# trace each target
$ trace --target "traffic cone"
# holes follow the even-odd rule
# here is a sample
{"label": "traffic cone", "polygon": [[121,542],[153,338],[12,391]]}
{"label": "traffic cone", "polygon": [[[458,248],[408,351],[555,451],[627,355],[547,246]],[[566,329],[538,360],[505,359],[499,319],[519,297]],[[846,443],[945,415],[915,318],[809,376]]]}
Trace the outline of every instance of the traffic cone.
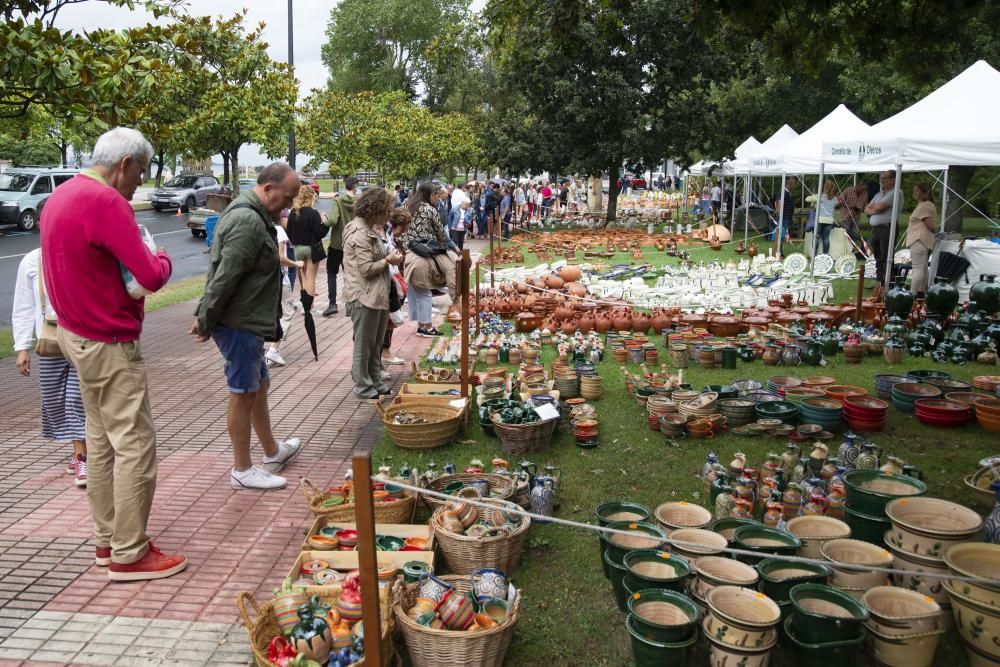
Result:
{"label": "traffic cone", "polygon": [[178,206],[175,216],[176,217],[182,217],[182,213],[181,206]]}

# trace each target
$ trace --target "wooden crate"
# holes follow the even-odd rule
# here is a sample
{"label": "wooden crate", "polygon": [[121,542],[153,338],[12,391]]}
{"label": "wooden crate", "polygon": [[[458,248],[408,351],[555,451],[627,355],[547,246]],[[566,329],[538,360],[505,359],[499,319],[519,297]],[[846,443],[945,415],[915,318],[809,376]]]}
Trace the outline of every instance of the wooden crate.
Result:
{"label": "wooden crate", "polygon": [[[358,551],[301,551],[290,570],[288,576],[294,584],[301,576],[301,567],[303,562],[319,559],[329,563],[330,568],[344,573],[358,569]],[[434,563],[434,551],[397,551],[393,552],[376,552],[378,567],[389,566],[395,567],[401,570],[404,564],[411,561],[421,561],[433,567]],[[307,594],[312,595],[323,593],[338,592],[341,587],[339,583],[328,586],[312,584],[305,586]]]}
{"label": "wooden crate", "polygon": [[[387,535],[401,538],[418,537],[428,540],[428,551],[433,551],[433,532],[427,524],[376,524],[376,534],[381,535]],[[300,551],[309,551],[313,549],[308,545],[308,538],[318,534],[323,527],[330,526],[335,526],[339,529],[356,529],[356,525],[352,522],[331,521],[322,517],[317,517],[308,532]],[[418,552],[399,552],[403,553],[420,553]]]}

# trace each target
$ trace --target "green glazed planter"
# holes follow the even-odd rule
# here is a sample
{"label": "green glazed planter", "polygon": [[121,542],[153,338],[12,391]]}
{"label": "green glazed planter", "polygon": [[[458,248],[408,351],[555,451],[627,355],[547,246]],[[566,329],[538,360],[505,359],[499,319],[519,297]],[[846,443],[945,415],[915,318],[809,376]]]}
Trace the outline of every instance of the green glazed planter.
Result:
{"label": "green glazed planter", "polygon": [[830,586],[815,584],[798,584],[791,589],[789,598],[793,606],[790,631],[799,641],[814,644],[855,640],[863,631],[863,625],[869,618],[868,609],[858,600],[848,594]]}
{"label": "green glazed planter", "polygon": [[[658,538],[661,544],[666,540],[666,537],[660,528],[650,523],[631,521],[619,521],[610,523],[607,527],[620,530],[641,532],[654,538]],[[600,539],[614,562],[622,565],[625,554],[638,548],[652,548],[651,545],[640,547],[625,547],[614,544],[610,539],[614,536],[601,533]]]}
{"label": "green glazed planter", "polygon": [[852,538],[864,541],[885,548],[884,536],[891,528],[891,521],[884,516],[873,516],[859,512],[845,505],[844,510],[844,520],[851,529]]}
{"label": "green glazed planter", "polygon": [[731,546],[734,542],[734,533],[737,528],[746,525],[763,526],[763,524],[757,520],[744,518],[734,518],[728,517],[726,518],[716,519],[711,525],[710,529],[714,532],[718,533],[727,539]]}
{"label": "green glazed planter", "polygon": [[846,503],[856,512],[874,517],[884,517],[886,504],[891,501],[903,497],[923,496],[927,491],[927,485],[918,479],[902,475],[891,475],[873,470],[853,470],[844,474],[843,479],[846,490]]}
{"label": "green glazed planter", "polygon": [[683,642],[697,635],[697,626],[700,616],[700,608],[684,594],[656,589],[644,589],[632,593],[627,600],[627,606],[632,622],[632,628],[641,634],[645,639],[657,642],[672,643]]}
{"label": "green glazed planter", "polygon": [[644,588],[670,590],[683,593],[685,589],[685,581],[691,573],[690,565],[684,558],[654,549],[639,549],[627,553],[623,559],[623,563],[632,579],[640,585],[639,589]]}
{"label": "green glazed planter", "polygon": [[[641,504],[625,501],[610,501],[600,504],[595,510],[595,516],[600,526],[605,527],[610,523],[631,518],[622,513],[628,513],[633,516],[638,517],[636,521],[644,521],[651,516],[650,510]],[[599,548],[599,557],[602,563],[602,569],[606,578],[610,576],[608,569],[603,563],[603,553],[607,546],[603,534],[599,534],[598,544]]]}
{"label": "green glazed planter", "polygon": [[750,565],[754,565],[771,555],[794,555],[802,545],[801,540],[796,536],[788,532],[764,526],[743,526],[736,529],[734,536],[735,548],[758,553],[760,556],[738,555],[736,559]]}
{"label": "green glazed planter", "polygon": [[798,584],[806,583],[827,584],[832,573],[826,565],[792,562],[784,560],[779,557],[765,559],[756,564],[756,568],[760,575],[759,589],[778,604],[788,601],[791,589]]}
{"label": "green glazed planter", "polygon": [[614,561],[611,557],[609,551],[606,550],[603,556],[604,562],[609,571],[613,594],[616,603],[619,610],[626,611],[626,600],[628,593],[625,588],[624,583],[624,578],[627,573],[625,566],[620,563]]}
{"label": "green glazed planter", "polygon": [[790,616],[783,625],[784,635],[792,644],[796,667],[853,667],[856,663],[859,648],[865,637],[863,630],[854,638],[837,642],[817,643],[808,643],[796,636],[792,624],[794,617]]}
{"label": "green glazed planter", "polygon": [[685,641],[675,643],[657,642],[645,638],[634,626],[633,616],[626,617],[626,626],[631,636],[633,655],[636,667],[659,667],[672,664],[686,664],[686,658],[691,648],[699,640],[699,633],[695,633],[691,638]]}

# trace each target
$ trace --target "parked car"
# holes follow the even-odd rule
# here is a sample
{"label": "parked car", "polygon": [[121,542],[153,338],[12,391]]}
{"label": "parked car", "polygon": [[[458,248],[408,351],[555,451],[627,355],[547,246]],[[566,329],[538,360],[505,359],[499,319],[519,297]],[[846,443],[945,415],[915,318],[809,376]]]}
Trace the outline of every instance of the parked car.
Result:
{"label": "parked car", "polygon": [[157,212],[170,208],[179,208],[186,213],[199,206],[204,206],[209,194],[223,192],[224,188],[214,176],[198,174],[181,174],[169,180],[162,186],[154,191],[152,195],[152,206]]}
{"label": "parked car", "polygon": [[[647,185],[646,180],[641,177],[632,177],[630,181],[632,189],[645,189]],[[619,189],[623,188],[622,187],[622,180],[618,178],[617,184]]]}
{"label": "parked car", "polygon": [[32,231],[37,229],[41,206],[55,188],[74,177],[79,170],[62,168],[26,167],[24,168],[7,168],[0,176],[0,225],[16,225],[21,231]]}

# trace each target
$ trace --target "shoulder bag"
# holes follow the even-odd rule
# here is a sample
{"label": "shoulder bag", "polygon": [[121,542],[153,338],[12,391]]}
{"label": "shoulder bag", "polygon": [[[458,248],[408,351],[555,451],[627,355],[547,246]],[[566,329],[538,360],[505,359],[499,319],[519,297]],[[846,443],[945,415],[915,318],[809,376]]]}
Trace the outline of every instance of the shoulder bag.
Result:
{"label": "shoulder bag", "polygon": [[39,260],[37,277],[39,290],[40,302],[43,317],[41,330],[37,334],[37,339],[35,349],[36,354],[40,357],[64,357],[57,336],[57,321],[49,319],[46,313],[46,294],[43,275],[41,254]]}

